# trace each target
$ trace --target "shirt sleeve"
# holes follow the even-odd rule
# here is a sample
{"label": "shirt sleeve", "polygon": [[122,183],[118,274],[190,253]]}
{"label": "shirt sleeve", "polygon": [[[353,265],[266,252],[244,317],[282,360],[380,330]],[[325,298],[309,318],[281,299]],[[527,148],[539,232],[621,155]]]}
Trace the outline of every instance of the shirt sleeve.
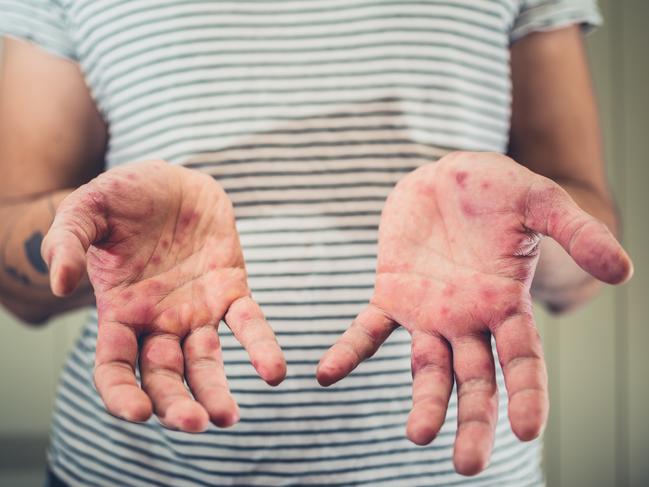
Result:
{"label": "shirt sleeve", "polygon": [[514,21],[510,34],[510,42],[514,42],[533,32],[542,32],[569,26],[575,24],[580,25],[585,32],[589,32],[602,23],[602,18],[598,8],[596,0],[520,0],[518,15]]}
{"label": "shirt sleeve", "polygon": [[0,36],[7,36],[25,40],[37,45],[51,53],[70,60],[77,60],[75,46],[70,35],[65,10],[58,0],[0,0]]}

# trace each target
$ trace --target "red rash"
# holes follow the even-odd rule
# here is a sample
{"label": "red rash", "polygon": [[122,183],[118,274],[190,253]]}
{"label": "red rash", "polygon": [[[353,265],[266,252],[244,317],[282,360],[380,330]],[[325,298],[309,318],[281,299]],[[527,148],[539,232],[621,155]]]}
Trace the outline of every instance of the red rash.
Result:
{"label": "red rash", "polygon": [[450,297],[454,295],[455,291],[455,287],[452,285],[447,285],[444,289],[442,294],[443,294],[444,297]]}
{"label": "red rash", "polygon": [[250,320],[251,320],[253,316],[249,311],[245,310],[246,311],[240,311],[238,318],[241,322],[246,323]]}
{"label": "red rash", "polygon": [[193,211],[184,211],[181,215],[179,221],[179,227],[181,228],[185,228],[191,223],[195,220],[198,215]]}
{"label": "red rash", "polygon": [[476,209],[470,204],[465,201],[461,203],[461,207],[463,214],[467,216],[468,217],[473,217],[477,215],[478,215],[478,213]]}
{"label": "red rash", "polygon": [[164,364],[165,368],[169,368],[173,370],[182,370],[183,364],[183,357],[175,347],[171,346],[167,343],[157,341],[159,342],[152,342],[143,349],[144,357],[152,364]]}
{"label": "red rash", "polygon": [[496,297],[497,297],[497,293],[492,289],[488,288],[484,288],[480,290],[480,296],[484,301],[489,302],[494,302]]}
{"label": "red rash", "polygon": [[130,321],[133,323],[149,323],[154,315],[154,310],[152,306],[146,303],[143,303],[136,306],[133,310],[132,316]]}
{"label": "red rash", "polygon": [[622,281],[628,271],[621,256],[608,254],[604,256],[590,252],[583,257],[583,263],[589,267],[599,267],[599,275],[607,282],[614,283],[618,283]]}
{"label": "red rash", "polygon": [[155,294],[161,292],[163,288],[163,286],[160,282],[156,281],[150,281],[148,284],[148,288],[147,290],[151,293]]}
{"label": "red rash", "polygon": [[510,306],[505,310],[504,315],[505,317],[509,317],[514,315],[518,312],[518,308],[515,306]]}
{"label": "red rash", "polygon": [[427,184],[418,184],[418,185],[414,187],[416,188],[417,192],[423,196],[423,197],[428,198],[433,197],[435,193],[434,192],[433,187]]}
{"label": "red rash", "polygon": [[104,196],[101,192],[97,191],[91,191],[85,195],[84,200],[82,207],[84,206],[90,209],[93,213],[98,214],[104,214],[106,209],[105,201]]}
{"label": "red rash", "polygon": [[468,176],[467,172],[462,171],[455,173],[455,178],[456,182],[462,189],[466,188],[466,180]]}
{"label": "red rash", "polygon": [[161,261],[161,259],[159,255],[153,255],[151,258],[151,263],[154,265],[159,265]]}
{"label": "red rash", "polygon": [[165,239],[162,239],[164,240],[161,240],[161,245],[163,249],[167,249],[169,248],[170,244],[169,240]]}
{"label": "red rash", "polygon": [[483,190],[487,189],[491,187],[491,183],[487,181],[482,181],[480,185],[480,186]]}
{"label": "red rash", "polygon": [[209,350],[215,350],[219,349],[220,344],[219,340],[218,335],[214,334],[210,334],[205,339],[205,347]]}

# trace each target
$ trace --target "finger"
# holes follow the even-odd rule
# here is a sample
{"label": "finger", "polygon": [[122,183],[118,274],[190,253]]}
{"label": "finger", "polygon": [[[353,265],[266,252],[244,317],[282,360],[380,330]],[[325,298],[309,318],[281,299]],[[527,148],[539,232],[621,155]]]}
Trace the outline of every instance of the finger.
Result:
{"label": "finger", "polygon": [[502,323],[494,328],[494,333],[499,360],[504,374],[509,400],[508,408],[510,421],[512,429],[518,438],[524,441],[528,441],[538,437],[544,427],[547,420],[549,405],[547,387],[547,375],[541,341],[531,314],[524,313],[510,316]]}
{"label": "finger", "polygon": [[397,326],[384,312],[374,305],[370,304],[354,320],[351,325],[321,359],[317,368],[316,376],[319,383],[324,386],[330,385],[345,377],[363,361],[373,355]]}
{"label": "finger", "polygon": [[454,464],[458,473],[465,475],[475,475],[486,468],[492,450],[497,419],[498,398],[493,355],[491,350],[489,334],[479,336],[474,335],[457,338],[452,342],[453,362],[457,384],[458,406],[458,424],[454,452]]}
{"label": "finger", "polygon": [[130,327],[116,322],[104,322],[100,321],[97,340],[94,377],[95,385],[108,411],[114,415],[130,421],[145,421],[152,415],[152,407],[150,399],[138,385],[135,375],[135,364],[138,351],[138,346],[136,334]]}
{"label": "finger", "polygon": [[247,351],[252,364],[262,379],[271,385],[276,385],[283,381],[286,375],[286,361],[272,329],[265,319],[261,309],[251,297],[245,297],[237,300],[231,305],[225,316],[225,321],[237,339]]}
{"label": "finger", "polygon": [[207,412],[200,404],[192,399],[183,382],[183,356],[178,337],[171,335],[148,335],[142,346],[140,360],[140,368],[143,388],[152,400],[155,413],[163,425],[170,428],[194,433],[204,431],[207,427],[209,419]]}
{"label": "finger", "polygon": [[453,384],[451,351],[448,342],[441,337],[425,333],[414,332],[412,339],[413,406],[408,419],[407,428],[407,434],[411,441],[419,445],[429,444],[437,435],[444,422]]}
{"label": "finger", "polygon": [[56,296],[64,296],[70,294],[84,275],[86,267],[86,253],[90,245],[104,237],[108,230],[105,215],[106,209],[103,194],[93,189],[88,185],[83,185],[65,198],[58,209],[54,220],[42,243],[41,250],[42,257],[48,265],[52,291]]}
{"label": "finger", "polygon": [[195,398],[206,410],[212,423],[220,427],[227,427],[236,423],[239,419],[239,411],[235,401],[230,392],[224,370],[219,338],[215,326],[204,326],[193,331],[185,340],[183,346],[187,381]]}
{"label": "finger", "polygon": [[528,228],[553,238],[567,251],[579,266],[599,280],[612,284],[618,284],[627,281],[634,271],[631,260],[622,247],[604,224],[581,209],[560,186],[544,178],[542,182],[531,188],[527,201],[525,224]]}

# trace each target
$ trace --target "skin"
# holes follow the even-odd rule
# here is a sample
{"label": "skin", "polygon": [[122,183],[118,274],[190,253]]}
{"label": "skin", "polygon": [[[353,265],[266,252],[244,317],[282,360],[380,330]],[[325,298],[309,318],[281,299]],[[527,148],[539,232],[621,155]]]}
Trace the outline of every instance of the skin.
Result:
{"label": "skin", "polygon": [[[474,476],[488,466],[496,417],[496,394],[489,337],[494,335],[510,398],[509,413],[512,429],[521,440],[531,440],[541,433],[547,418],[547,382],[541,347],[530,311],[530,295],[554,312],[570,311],[594,297],[603,281],[617,285],[630,277],[633,266],[609,232],[617,232],[618,220],[606,179],[598,115],[580,28],[573,27],[528,35],[510,48],[513,95],[509,154],[519,163],[497,155],[456,154],[442,162],[446,169],[422,168],[400,182],[413,192],[394,189],[382,214],[376,289],[372,301],[337,344],[322,359],[316,375],[325,386],[347,375],[360,361],[372,354],[395,326],[406,326],[413,337],[413,408],[406,431],[413,442],[424,444],[432,440],[443,422],[453,379],[459,384],[459,422],[454,457],[457,472]],[[513,273],[518,279],[490,283],[482,270],[463,280],[456,264],[448,263],[448,253],[427,253],[435,246],[421,234],[421,228],[441,221],[445,222],[434,234],[452,233],[453,257],[466,259],[483,267],[490,263],[487,273]],[[430,275],[403,277],[403,273],[382,275],[385,263],[400,269],[411,266],[432,271]],[[537,188],[527,194],[546,196],[532,199],[527,211],[513,217],[511,210],[526,188]],[[572,224],[590,220],[576,248],[565,241]],[[464,195],[461,200],[417,195],[414,188],[424,185],[434,194]],[[563,228],[555,222],[558,206],[577,219]],[[508,213],[488,211],[498,201],[509,204]],[[538,243],[539,255],[532,251],[537,236],[549,233],[553,238],[544,238]],[[402,241],[398,248],[390,238],[393,225]],[[449,264],[458,283],[448,281]],[[594,232],[600,236],[591,242],[583,236]],[[494,303],[492,286],[501,286]],[[514,176],[519,185],[515,191],[510,185]],[[574,213],[574,203],[586,213]],[[529,215],[537,215],[536,228]],[[406,253],[404,243],[414,243]],[[520,164],[534,171],[521,171]],[[417,225],[409,218],[416,213]],[[447,245],[442,238],[435,245]]]}
{"label": "skin", "polygon": [[[596,278],[618,283],[629,276],[630,263],[601,223],[593,223],[588,214],[602,221],[614,232],[618,223],[605,179],[596,110],[579,30],[575,27],[527,36],[511,47],[513,111],[509,153],[519,164],[495,154],[457,154],[413,172],[397,185],[386,203],[381,222],[379,264],[374,297],[335,348],[324,357],[316,375],[324,386],[344,376],[362,359],[374,352],[395,326],[406,326],[413,335],[414,406],[407,427],[409,437],[420,445],[431,441],[442,423],[454,379],[461,390],[460,426],[455,447],[455,467],[462,474],[475,474],[486,466],[493,438],[496,398],[489,338],[495,335],[510,397],[510,417],[515,434],[526,441],[539,434],[547,415],[546,377],[541,350],[529,310],[530,293],[553,311],[565,311],[589,300],[600,287]],[[111,413],[137,422],[158,413],[163,425],[188,431],[201,431],[209,420],[224,427],[239,417],[222,374],[216,326],[221,315],[248,347],[269,347],[275,360],[254,363],[263,378],[272,384],[283,378],[282,361],[257,306],[249,299],[244,267],[227,200],[218,184],[187,170],[156,161],[110,170],[101,176],[108,132],[76,64],[53,57],[26,43],[6,39],[0,90],[0,237],[3,243],[0,271],[0,302],[20,319],[37,324],[63,311],[96,302],[100,312],[100,338],[97,351],[97,386]],[[24,249],[35,234],[46,235],[42,253],[50,274],[41,273]],[[552,239],[541,240],[541,259],[533,252],[539,235],[548,233],[566,246],[571,255]],[[569,235],[576,221],[589,221],[571,245]],[[138,366],[146,379],[141,390],[135,385],[133,371]],[[179,386],[184,374],[198,402]],[[607,270],[597,266],[601,255],[608,255]],[[189,241],[186,235],[195,231],[199,238]],[[128,175],[137,175],[137,191]],[[186,241],[182,249],[171,244]]]}
{"label": "skin", "polygon": [[[109,412],[130,421],[145,421],[154,412],[165,427],[191,432],[204,431],[210,422],[226,428],[239,420],[238,408],[227,386],[217,331],[220,320],[224,320],[248,352],[252,363],[262,378],[271,385],[279,384],[286,375],[286,363],[272,330],[250,294],[231,202],[217,182],[209,176],[159,161],[149,161],[114,169],[99,176],[70,194],[59,206],[55,219],[43,242],[42,254],[49,267],[53,294],[61,296],[71,293],[86,271],[95,293],[99,320],[94,377],[97,389]],[[135,371],[137,365],[141,373],[142,387],[136,382]],[[191,389],[192,395],[184,388],[184,378]]]}
{"label": "skin", "polygon": [[51,293],[49,275],[33,265],[25,251],[25,245],[35,234],[40,238],[46,234],[53,220],[56,209],[62,200],[76,188],[101,172],[107,138],[106,127],[89,93],[78,66],[74,63],[59,59],[26,43],[12,39],[4,39],[2,66],[0,70],[0,191],[0,303],[22,321],[33,324],[42,324],[50,317],[71,309],[94,304],[94,298],[89,282],[85,278],[73,294],[63,299]]}
{"label": "skin", "polygon": [[604,224],[580,209],[562,188],[549,179],[533,173],[507,157],[497,154],[454,153],[431,165],[423,166],[402,179],[391,193],[381,214],[377,271],[374,293],[369,303],[332,348],[320,360],[316,378],[325,387],[347,376],[359,363],[373,355],[396,327],[404,326],[412,335],[413,407],[407,423],[407,435],[415,444],[431,443],[444,421],[453,383],[457,381],[458,423],[454,453],[456,471],[472,476],[486,467],[492,448],[497,417],[497,389],[490,340],[494,337],[509,396],[509,417],[513,431],[523,442],[539,436],[548,415],[547,377],[542,347],[533,319],[530,288],[538,258],[541,235],[554,238],[584,271],[609,284],[619,284],[631,278],[632,262]]}
{"label": "skin", "polygon": [[[511,47],[511,72],[513,91],[509,154],[515,160],[535,172],[553,180],[564,188],[580,207],[606,224],[613,233],[617,233],[619,225],[614,203],[606,178],[603,145],[599,125],[599,118],[582,35],[579,27],[574,26],[550,32],[527,35]],[[551,239],[544,239],[541,244],[541,255],[532,286],[532,296],[550,311],[560,313],[574,309],[592,299],[601,288],[601,283],[577,266],[566,252]]]}

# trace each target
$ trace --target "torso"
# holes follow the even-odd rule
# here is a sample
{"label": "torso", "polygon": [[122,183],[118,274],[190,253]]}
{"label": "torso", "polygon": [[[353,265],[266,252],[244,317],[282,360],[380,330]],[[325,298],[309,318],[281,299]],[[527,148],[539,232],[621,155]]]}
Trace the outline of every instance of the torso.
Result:
{"label": "torso", "polygon": [[502,376],[497,377],[501,391],[500,420],[491,468],[472,481],[454,474],[451,458],[457,403],[453,397],[442,434],[428,448],[415,447],[404,437],[411,390],[409,337],[402,329],[394,334],[376,355],[336,387],[321,389],[313,378],[317,361],[369,299],[373,284],[378,220],[385,198],[399,177],[453,149],[504,152],[507,145],[510,113],[509,32],[518,8],[515,0],[447,1],[315,0],[289,1],[121,1],[63,0],[78,47],[78,58],[91,90],[110,128],[107,166],[156,157],[211,173],[225,188],[234,204],[253,294],[261,304],[288,358],[289,374],[285,383],[273,390],[257,378],[244,353],[225,327],[221,327],[226,371],[242,413],[241,423],[229,430],[212,429],[198,437],[162,429],[154,419],[143,425],[128,424],[107,415],[91,383],[97,315],[90,321],[63,374],[49,460],[55,472],[69,482],[87,485],[330,485],[533,484],[541,482],[537,443],[519,444],[509,429]]}

